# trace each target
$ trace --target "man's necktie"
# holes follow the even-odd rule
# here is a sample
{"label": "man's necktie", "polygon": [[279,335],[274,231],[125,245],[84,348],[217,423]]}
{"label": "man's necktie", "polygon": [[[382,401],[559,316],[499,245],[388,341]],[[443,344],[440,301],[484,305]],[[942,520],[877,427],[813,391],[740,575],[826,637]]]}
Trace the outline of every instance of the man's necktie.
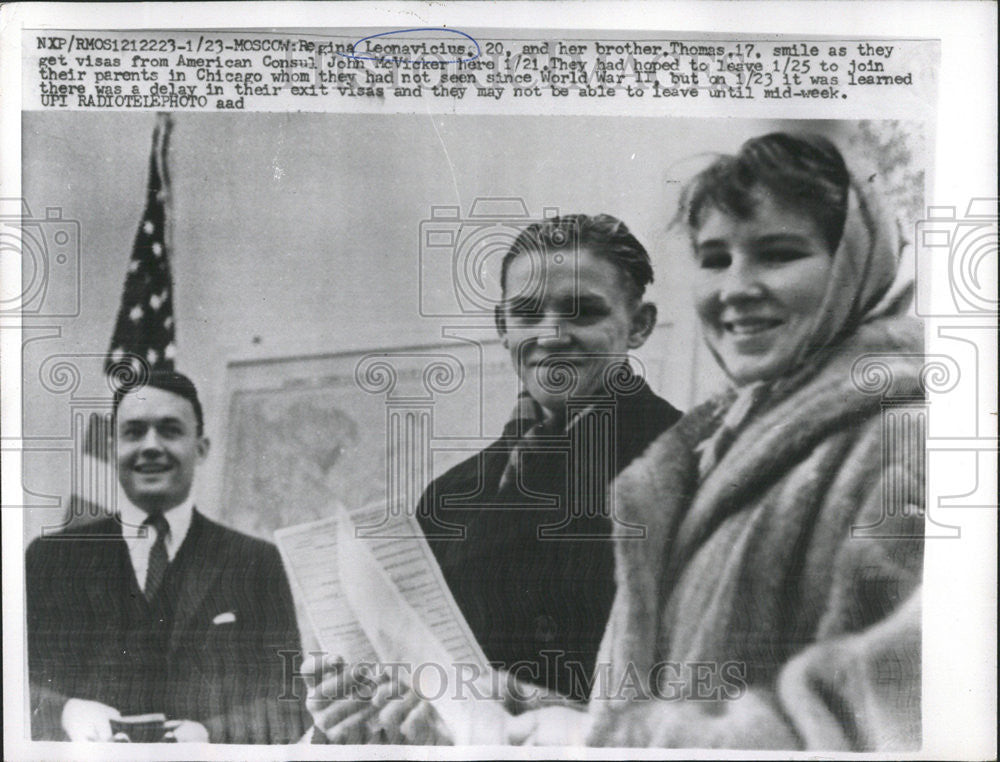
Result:
{"label": "man's necktie", "polygon": [[152,600],[163,581],[168,564],[168,558],[166,546],[166,535],[169,531],[169,525],[162,513],[148,515],[143,524],[156,531],[156,538],[150,550],[144,591],[147,600]]}
{"label": "man's necktie", "polygon": [[512,445],[498,488],[501,493],[518,486],[517,478],[520,468],[521,455],[525,448],[526,440],[530,441],[541,433],[540,429],[544,418],[541,408],[533,399],[527,391],[522,391],[519,396],[510,419],[504,428],[503,436],[511,441]]}

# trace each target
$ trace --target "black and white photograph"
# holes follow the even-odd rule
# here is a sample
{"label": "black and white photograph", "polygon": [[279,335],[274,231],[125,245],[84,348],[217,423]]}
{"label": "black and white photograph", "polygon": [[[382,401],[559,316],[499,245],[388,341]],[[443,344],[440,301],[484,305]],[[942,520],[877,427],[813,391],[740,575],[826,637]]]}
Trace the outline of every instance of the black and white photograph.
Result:
{"label": "black and white photograph", "polygon": [[[749,3],[745,27],[722,15],[685,31],[668,13],[691,4],[552,4],[582,13],[572,29],[551,12],[516,27],[458,3],[406,20],[402,4],[364,16],[362,6],[283,21],[272,3],[233,16],[194,3],[206,25],[121,12],[102,25],[36,5],[3,38],[5,60],[18,61],[20,103],[3,98],[4,150],[16,146],[17,173],[3,165],[3,545],[5,743],[15,759],[568,758],[852,758],[986,759],[996,754],[996,116],[982,103],[956,121],[952,64],[959,46],[976,61],[996,50],[996,30],[974,43],[955,32],[996,7],[956,3],[964,23],[930,32],[943,3],[883,4],[918,11],[898,30],[833,21],[850,3],[815,3],[829,23],[788,34],[790,3]],[[996,63],[984,84],[996,105]]]}

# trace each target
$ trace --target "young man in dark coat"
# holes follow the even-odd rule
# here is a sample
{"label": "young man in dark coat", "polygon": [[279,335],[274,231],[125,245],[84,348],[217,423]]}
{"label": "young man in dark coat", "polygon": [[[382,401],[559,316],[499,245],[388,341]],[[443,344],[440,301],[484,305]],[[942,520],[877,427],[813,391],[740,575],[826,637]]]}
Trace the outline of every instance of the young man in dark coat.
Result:
{"label": "young man in dark coat", "polygon": [[647,252],[621,221],[609,216],[572,215],[529,226],[513,244],[502,265],[503,302],[496,310],[496,325],[524,389],[500,438],[485,450],[451,469],[427,488],[417,513],[451,590],[489,659],[510,670],[516,679],[586,701],[598,649],[614,595],[614,561],[610,537],[615,514],[606,497],[610,481],[681,415],[628,367],[627,352],[644,344],[656,324],[656,307],[641,298],[653,275]]}
{"label": "young man in dark coat", "polygon": [[33,737],[40,740],[106,741],[112,738],[111,720],[126,715],[161,713],[167,715],[166,740],[241,743],[278,743],[296,740],[303,731],[301,700],[278,698],[284,684],[282,652],[301,652],[291,591],[276,547],[221,526],[195,510],[190,494],[195,472],[208,453],[209,441],[204,435],[202,410],[193,383],[181,374],[155,370],[146,383],[116,398],[115,417],[119,478],[128,501],[116,515],[81,528],[37,538],[28,549],[26,563],[29,663]]}
{"label": "young man in dark coat", "polygon": [[[454,597],[489,660],[508,673],[506,704],[515,713],[550,691],[585,702],[592,683],[596,657],[615,593],[612,529],[617,519],[607,488],[616,475],[680,417],[680,412],[655,394],[629,367],[627,353],[645,343],[656,324],[656,306],[641,299],[653,274],[648,253],[621,221],[607,215],[571,215],[531,225],[514,241],[502,264],[502,303],[496,308],[496,325],[523,388],[512,418],[497,441],[429,484],[417,508],[418,518]],[[329,676],[312,689],[308,703],[318,732],[332,742],[441,740],[426,732],[432,721],[407,720],[400,736],[398,710],[389,705],[384,712],[396,716],[379,730],[368,709],[351,701],[324,699]],[[641,536],[643,527],[629,528]]]}

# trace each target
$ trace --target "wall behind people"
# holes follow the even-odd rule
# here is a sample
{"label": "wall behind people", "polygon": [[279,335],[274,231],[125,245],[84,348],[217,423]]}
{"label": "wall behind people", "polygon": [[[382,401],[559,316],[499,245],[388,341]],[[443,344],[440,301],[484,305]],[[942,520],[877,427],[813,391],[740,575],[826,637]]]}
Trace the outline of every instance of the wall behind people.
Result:
{"label": "wall behind people", "polygon": [[[564,212],[609,213],[622,218],[651,252],[657,276],[648,296],[660,306],[661,330],[669,340],[651,343],[658,366],[650,385],[683,409],[722,383],[697,339],[685,274],[689,254],[684,240],[668,227],[680,187],[709,152],[732,151],[748,136],[790,126],[784,122],[589,117],[585,118],[456,116],[452,115],[175,114],[169,157],[173,196],[172,264],[179,368],[193,377],[201,389],[215,450],[196,493],[210,516],[222,493],[222,447],[227,433],[227,363],[439,343],[446,320],[420,317],[420,225],[437,205],[458,205],[465,214],[476,197],[520,197],[532,217],[551,207]],[[25,432],[57,439],[72,436],[68,391],[41,378],[54,354],[77,358],[81,389],[107,394],[99,370],[114,324],[132,241],[143,208],[153,113],[24,113],[22,195],[38,218],[51,206],[80,224],[80,313],[72,318],[41,321],[47,327],[27,334],[24,354]],[[34,505],[51,505],[26,513],[26,538],[59,521],[65,508],[57,504],[73,490],[69,454],[58,446],[25,459],[25,482]],[[818,125],[836,137],[851,125]]]}

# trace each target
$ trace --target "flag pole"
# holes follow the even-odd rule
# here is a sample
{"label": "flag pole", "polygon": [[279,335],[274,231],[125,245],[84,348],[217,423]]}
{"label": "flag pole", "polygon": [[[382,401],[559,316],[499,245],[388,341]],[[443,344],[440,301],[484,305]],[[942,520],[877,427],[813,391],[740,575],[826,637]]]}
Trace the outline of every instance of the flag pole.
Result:
{"label": "flag pole", "polygon": [[165,248],[169,251],[173,252],[172,223],[172,195],[168,164],[169,142],[173,126],[173,119],[170,112],[158,112],[156,129],[157,137],[157,145],[155,154],[157,165],[157,171],[161,180],[161,186],[159,190],[160,201],[164,210],[164,228],[163,235]]}

